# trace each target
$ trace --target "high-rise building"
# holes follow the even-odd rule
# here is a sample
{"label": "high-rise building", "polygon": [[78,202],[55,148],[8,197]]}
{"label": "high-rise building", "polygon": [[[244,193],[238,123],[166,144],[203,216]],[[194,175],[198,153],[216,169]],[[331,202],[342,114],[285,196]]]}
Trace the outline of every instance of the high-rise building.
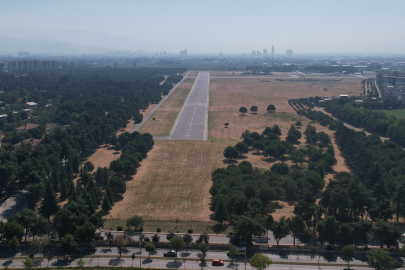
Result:
{"label": "high-rise building", "polygon": [[180,56],[186,57],[187,55],[187,49],[182,50],[184,51],[180,51]]}
{"label": "high-rise building", "polygon": [[257,56],[261,56],[261,52],[259,51],[257,51],[256,54]]}
{"label": "high-rise building", "polygon": [[0,62],[0,72],[4,72],[5,66],[6,65],[2,62]]}
{"label": "high-rise building", "polygon": [[256,52],[254,51],[252,51],[252,56],[255,56],[256,54]]}
{"label": "high-rise building", "polygon": [[272,58],[274,58],[274,46],[272,46]]}
{"label": "high-rise building", "polygon": [[288,57],[292,57],[293,55],[293,50],[292,49],[288,49],[287,51],[286,49],[286,56]]}
{"label": "high-rise building", "polygon": [[263,56],[267,57],[268,52],[267,49],[263,49]]}

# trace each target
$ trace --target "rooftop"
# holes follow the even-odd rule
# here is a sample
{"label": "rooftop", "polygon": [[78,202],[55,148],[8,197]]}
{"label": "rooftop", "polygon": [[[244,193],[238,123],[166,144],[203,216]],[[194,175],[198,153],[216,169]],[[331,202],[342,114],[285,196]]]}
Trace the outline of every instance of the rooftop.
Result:
{"label": "rooftop", "polygon": [[17,128],[17,130],[28,130],[33,129],[39,126],[38,124],[34,124],[30,123],[25,125],[24,125]]}

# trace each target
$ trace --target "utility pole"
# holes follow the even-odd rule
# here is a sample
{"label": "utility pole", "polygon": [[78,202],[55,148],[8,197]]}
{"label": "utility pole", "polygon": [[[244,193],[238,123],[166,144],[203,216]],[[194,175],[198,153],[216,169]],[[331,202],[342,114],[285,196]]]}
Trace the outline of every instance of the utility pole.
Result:
{"label": "utility pole", "polygon": [[142,268],[141,263],[141,240],[140,242],[140,256],[139,254],[140,262],[140,268]]}

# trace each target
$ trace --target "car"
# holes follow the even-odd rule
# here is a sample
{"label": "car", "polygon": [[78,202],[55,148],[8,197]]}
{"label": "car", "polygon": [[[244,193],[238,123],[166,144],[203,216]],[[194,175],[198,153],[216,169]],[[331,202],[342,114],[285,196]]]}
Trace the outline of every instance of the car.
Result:
{"label": "car", "polygon": [[223,266],[224,264],[224,262],[220,260],[216,259],[212,261],[212,266]]}
{"label": "car", "polygon": [[175,257],[177,256],[177,252],[173,250],[168,251],[164,252],[164,257]]}

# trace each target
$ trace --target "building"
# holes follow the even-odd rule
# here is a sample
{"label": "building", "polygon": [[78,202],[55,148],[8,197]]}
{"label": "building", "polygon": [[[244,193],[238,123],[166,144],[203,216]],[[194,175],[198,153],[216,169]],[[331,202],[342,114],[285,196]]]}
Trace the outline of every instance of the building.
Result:
{"label": "building", "polygon": [[344,94],[340,94],[340,98],[347,99],[348,97],[348,95]]}
{"label": "building", "polygon": [[256,54],[257,56],[261,56],[261,52],[259,51],[257,51]]}
{"label": "building", "polygon": [[286,49],[286,56],[288,57],[292,57],[293,55],[293,50],[292,49],[288,49],[287,51]]}
{"label": "building", "polygon": [[252,51],[252,56],[255,56],[256,54],[256,52],[254,51]]}
{"label": "building", "polygon": [[20,142],[16,144],[14,144],[14,150],[16,150],[21,147],[22,144],[31,144],[33,148],[34,147],[43,140],[39,139],[29,138],[31,139],[27,139]]}
{"label": "building", "polygon": [[366,61],[358,61],[358,66],[367,66],[368,64],[368,62]]}
{"label": "building", "polygon": [[272,57],[274,60],[274,52],[275,54],[274,50],[274,46],[272,46]]}
{"label": "building", "polygon": [[[12,61],[8,62],[8,69],[9,71],[20,70],[31,70],[50,69],[54,69],[58,68],[58,63],[57,61],[43,60],[44,61],[37,60],[33,60],[31,61]],[[0,67],[0,72],[1,70],[1,65]]]}
{"label": "building", "polygon": [[33,102],[27,102],[26,105],[32,108],[36,108],[37,107],[37,103]]}
{"label": "building", "polygon": [[180,51],[180,56],[186,57],[187,55],[187,49],[182,50],[184,51]]}
{"label": "building", "polygon": [[5,66],[6,65],[2,62],[0,62],[0,72],[4,72]]}
{"label": "building", "polygon": [[263,49],[263,56],[267,57],[268,53],[268,50],[267,49]]}
{"label": "building", "polygon": [[29,57],[30,56],[30,52],[18,52],[18,57]]}
{"label": "building", "polygon": [[17,133],[28,132],[30,130],[35,128],[39,126],[38,124],[34,124],[28,123],[30,124],[26,124],[17,128],[16,127],[16,131]]}

